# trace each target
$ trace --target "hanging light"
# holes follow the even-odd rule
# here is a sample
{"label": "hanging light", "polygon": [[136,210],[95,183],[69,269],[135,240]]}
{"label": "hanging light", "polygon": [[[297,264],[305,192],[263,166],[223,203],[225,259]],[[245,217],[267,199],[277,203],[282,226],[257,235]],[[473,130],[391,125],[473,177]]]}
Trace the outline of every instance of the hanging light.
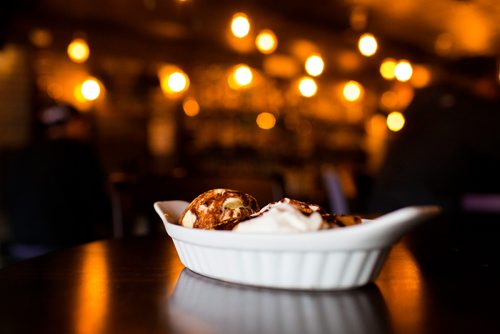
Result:
{"label": "hanging light", "polygon": [[373,56],[376,52],[378,48],[378,43],[376,39],[373,34],[368,33],[364,33],[366,34],[361,35],[358,42],[358,47],[361,54],[367,57]]}
{"label": "hanging light", "polygon": [[309,77],[304,77],[300,79],[298,87],[300,94],[305,97],[311,97],[315,95],[316,95],[317,91],[318,88],[316,83],[315,80]]}
{"label": "hanging light", "polygon": [[73,62],[78,63],[83,63],[88,59],[90,52],[89,47],[87,43],[84,39],[80,38],[73,39],[67,48],[67,53],[69,57]]}
{"label": "hanging light", "polygon": [[259,33],[256,38],[256,46],[259,51],[264,54],[270,54],[274,52],[276,50],[277,46],[277,38],[273,31],[268,29],[265,29],[260,32]]}
{"label": "hanging light", "polygon": [[317,55],[313,55],[308,58],[307,59],[305,63],[305,68],[307,73],[312,76],[318,76],[323,73],[324,67],[324,62],[321,56]]}
{"label": "hanging light", "polygon": [[241,13],[238,13],[234,14],[231,23],[231,30],[234,36],[238,38],[243,38],[249,34],[250,28],[250,22],[248,16],[244,13],[239,12]]}

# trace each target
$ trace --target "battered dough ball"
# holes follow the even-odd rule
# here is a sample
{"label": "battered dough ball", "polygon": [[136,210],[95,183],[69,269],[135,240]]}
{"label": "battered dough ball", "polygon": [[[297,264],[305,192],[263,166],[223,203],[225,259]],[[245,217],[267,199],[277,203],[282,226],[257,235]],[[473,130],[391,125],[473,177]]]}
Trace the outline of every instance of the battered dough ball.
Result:
{"label": "battered dough ball", "polygon": [[246,218],[252,214],[259,211],[259,207],[255,198],[248,194],[238,191],[227,189],[212,189],[201,194],[192,201],[185,210],[179,221],[180,225],[190,228],[194,228],[214,230],[231,230],[241,220]]}

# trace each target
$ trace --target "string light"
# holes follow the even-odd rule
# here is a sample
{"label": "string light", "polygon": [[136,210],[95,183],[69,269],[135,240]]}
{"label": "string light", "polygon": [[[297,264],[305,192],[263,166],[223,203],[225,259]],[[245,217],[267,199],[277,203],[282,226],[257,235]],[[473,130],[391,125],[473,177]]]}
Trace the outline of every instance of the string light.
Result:
{"label": "string light", "polygon": [[256,119],[256,122],[259,128],[266,130],[272,129],[275,125],[276,124],[276,120],[275,116],[271,113],[267,112],[261,112],[263,113],[259,113]]}
{"label": "string light", "polygon": [[412,66],[409,61],[405,60],[400,60],[395,67],[394,72],[395,77],[398,81],[405,82],[409,80],[412,76],[413,70]]}
{"label": "string light", "polygon": [[376,52],[378,48],[378,44],[376,39],[373,34],[368,33],[362,34],[358,42],[358,47],[361,54],[367,57],[373,56]]}
{"label": "string light", "polygon": [[317,92],[317,85],[314,79],[313,79],[309,77],[303,77],[299,82],[298,88],[301,95],[305,97],[310,97],[314,96]]}
{"label": "string light", "polygon": [[321,56],[317,55],[313,55],[308,58],[307,59],[305,63],[305,69],[308,74],[312,76],[318,76],[323,73],[324,67],[324,62]]}
{"label": "string light", "polygon": [[387,120],[386,122],[387,126],[391,131],[396,132],[400,131],[404,126],[405,122],[405,119],[401,112],[393,111],[387,116]]}
{"label": "string light", "polygon": [[243,38],[249,34],[250,28],[250,22],[247,15],[244,13],[237,13],[233,16],[231,24],[231,30],[234,36],[238,38]]}
{"label": "string light", "polygon": [[89,46],[85,40],[80,38],[76,38],[69,44],[67,49],[67,53],[69,57],[73,62],[80,63],[84,63],[88,58],[90,54]]}
{"label": "string light", "polygon": [[276,50],[277,46],[277,38],[273,31],[272,31],[268,29],[265,29],[260,32],[256,38],[256,46],[259,51],[264,54],[270,54],[274,52]]}

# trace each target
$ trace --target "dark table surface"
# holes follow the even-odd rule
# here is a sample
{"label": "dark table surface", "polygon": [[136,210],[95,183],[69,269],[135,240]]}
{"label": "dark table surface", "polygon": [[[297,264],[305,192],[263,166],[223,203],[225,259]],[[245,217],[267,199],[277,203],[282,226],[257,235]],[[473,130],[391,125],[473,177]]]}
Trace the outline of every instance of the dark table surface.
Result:
{"label": "dark table surface", "polygon": [[249,287],[225,283],[200,276],[182,267],[170,238],[145,237],[95,242],[14,264],[0,270],[0,333],[260,333],[500,333],[500,277],[495,271],[481,266],[436,264],[428,268],[420,265],[404,242],[395,244],[376,282],[355,290],[318,292],[278,290]]}

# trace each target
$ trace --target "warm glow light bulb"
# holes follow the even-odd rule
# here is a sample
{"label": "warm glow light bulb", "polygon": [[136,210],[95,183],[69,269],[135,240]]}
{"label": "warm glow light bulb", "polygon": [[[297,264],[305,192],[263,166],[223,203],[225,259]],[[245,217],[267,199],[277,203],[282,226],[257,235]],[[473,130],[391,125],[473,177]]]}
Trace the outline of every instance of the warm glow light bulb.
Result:
{"label": "warm glow light bulb", "polygon": [[355,81],[348,81],[344,86],[343,91],[343,95],[346,100],[351,102],[359,100],[363,93],[363,88],[361,84]]}
{"label": "warm glow light bulb", "polygon": [[275,126],[276,122],[276,118],[275,117],[272,113],[267,112],[263,112],[257,115],[256,122],[259,128],[267,130],[271,129]]}
{"label": "warm glow light bulb", "polygon": [[400,112],[394,111],[387,116],[387,120],[386,122],[387,126],[391,131],[395,132],[399,131],[403,128],[405,123],[405,118]]}
{"label": "warm glow light bulb", "polygon": [[314,55],[312,56],[311,56],[306,60],[305,67],[307,73],[312,76],[318,76],[323,72],[324,68],[324,62],[320,55]]}
{"label": "warm glow light bulb", "polygon": [[412,76],[413,72],[413,70],[412,66],[409,61],[405,60],[400,60],[395,67],[394,72],[395,76],[398,81],[405,82],[409,80]]}
{"label": "warm glow light bulb", "polygon": [[368,57],[372,56],[376,53],[378,46],[377,40],[376,39],[373,35],[369,33],[364,33],[360,38],[358,42],[358,47],[361,54]]}
{"label": "warm glow light bulb", "polygon": [[256,39],[256,45],[259,51],[264,54],[270,54],[276,50],[277,46],[277,38],[273,31],[266,29],[261,31],[258,35]]}
{"label": "warm glow light bulb", "polygon": [[250,22],[247,15],[244,13],[238,13],[234,15],[233,16],[231,24],[231,30],[234,36],[240,38],[242,38],[248,35],[250,30]]}
{"label": "warm glow light bulb", "polygon": [[395,78],[395,74],[396,60],[392,58],[387,58],[385,59],[384,59],[380,67],[380,73],[382,77],[388,80],[394,79]]}
{"label": "warm glow light bulb", "polygon": [[299,85],[298,88],[301,95],[305,97],[310,97],[314,96],[317,92],[318,87],[314,79],[308,77],[304,77],[299,81]]}
{"label": "warm glow light bulb", "polygon": [[193,117],[199,114],[200,108],[200,107],[197,101],[193,98],[186,98],[183,103],[183,107],[184,113],[188,116]]}
{"label": "warm glow light bulb", "polygon": [[90,78],[86,80],[82,83],[81,90],[81,94],[85,100],[92,101],[96,100],[100,95],[101,91],[101,88],[99,82],[94,78]]}
{"label": "warm glow light bulb", "polygon": [[78,38],[72,41],[68,46],[67,51],[69,57],[72,61],[77,63],[81,63],[85,62],[88,58],[90,53],[89,47],[87,43],[84,39]]}

